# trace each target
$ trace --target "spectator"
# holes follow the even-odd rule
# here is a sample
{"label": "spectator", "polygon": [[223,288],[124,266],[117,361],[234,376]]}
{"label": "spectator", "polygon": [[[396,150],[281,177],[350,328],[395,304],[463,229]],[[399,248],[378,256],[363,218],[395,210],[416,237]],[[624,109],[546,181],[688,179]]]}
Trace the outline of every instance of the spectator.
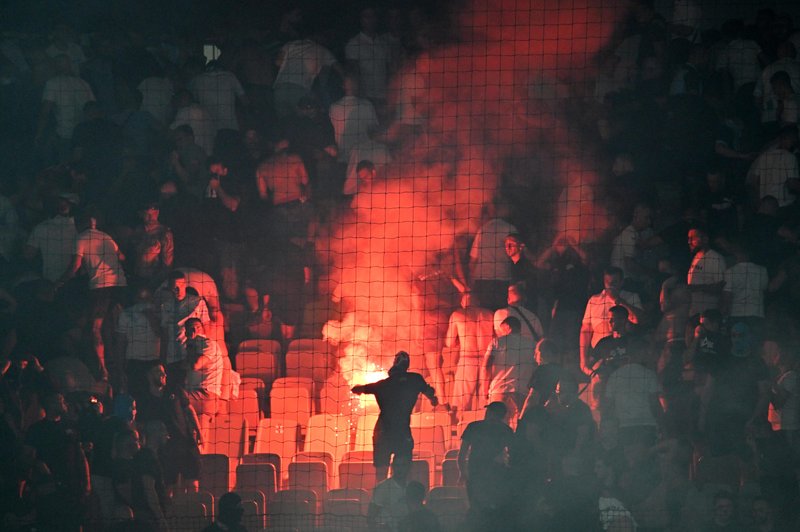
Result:
{"label": "spectator", "polygon": [[166,518],[166,510],[168,503],[168,494],[165,484],[162,462],[158,457],[167,443],[170,436],[164,423],[159,420],[150,420],[144,425],[145,443],[134,459],[134,471],[132,481],[132,507],[136,520],[145,523],[158,532],[167,532],[169,528]]}
{"label": "spectator", "polygon": [[[366,394],[375,395],[381,412],[374,429],[373,444],[373,464],[376,469],[376,480],[380,482],[385,479],[391,460],[396,476],[398,468],[396,464],[400,462],[409,468],[414,444],[410,429],[410,416],[419,395],[424,394],[435,408],[438,404],[438,400],[433,389],[419,374],[408,372],[410,361],[408,354],[401,351],[395,357],[394,363],[390,369],[388,378],[374,383],[354,386],[352,392],[357,395]],[[405,483],[405,475],[396,479]]]}
{"label": "spectator", "polygon": [[329,110],[330,121],[334,129],[337,149],[337,160],[341,163],[348,163],[352,148],[360,142],[369,139],[371,134],[378,126],[378,119],[374,108],[371,102],[364,98],[360,98],[359,87],[359,77],[351,73],[344,78],[344,97],[332,104]]}
{"label": "spectator", "polygon": [[506,404],[512,424],[516,424],[516,419],[523,406],[527,391],[526,386],[530,381],[537,364],[534,358],[535,342],[521,334],[521,325],[519,319],[509,315],[501,324],[502,335],[494,339],[485,354],[481,376],[481,397],[490,402],[500,401]]}
{"label": "spectator", "polygon": [[424,485],[418,481],[412,480],[406,485],[405,496],[406,503],[408,507],[408,514],[399,521],[398,532],[411,532],[422,530],[433,532],[441,532],[441,527],[438,518],[432,511],[425,506],[425,502],[426,490]]}
{"label": "spectator", "polygon": [[797,189],[800,181],[800,172],[797,159],[793,153],[798,144],[798,131],[796,126],[789,126],[782,129],[777,137],[775,145],[763,151],[753,163],[747,175],[747,183],[749,187],[752,203],[756,204],[756,199],[768,196],[776,198],[780,207],[785,207],[794,203],[794,193]]}
{"label": "spectator", "polygon": [[186,345],[188,368],[186,380],[186,389],[191,404],[197,415],[213,418],[219,410],[224,370],[223,355],[218,345],[213,341],[204,336],[203,324],[199,318],[188,318],[184,324],[186,339]]}
{"label": "spectator", "polygon": [[699,315],[706,310],[719,309],[720,297],[724,283],[725,261],[723,257],[709,246],[709,237],[706,230],[696,226],[688,232],[689,249],[694,255],[688,272],[687,283],[691,296],[691,303],[689,312],[690,318],[695,324]]}
{"label": "spectator", "polygon": [[157,288],[166,278],[174,262],[174,238],[171,230],[159,221],[160,208],[157,202],[148,202],[140,212],[143,224],[135,229],[130,239],[129,247],[132,252],[134,273],[136,281],[151,289]]}
{"label": "spectator", "polygon": [[377,10],[375,6],[370,5],[363,8],[360,13],[360,32],[347,42],[345,49],[345,56],[349,64],[357,68],[363,84],[363,94],[373,102],[380,109],[386,105],[387,95],[387,87],[391,57],[390,52],[390,47],[384,36],[378,34],[379,23]]}
{"label": "spectator", "polygon": [[651,228],[652,216],[650,207],[639,203],[634,209],[631,223],[614,239],[610,262],[611,266],[622,270],[624,278],[640,279],[645,269],[641,255],[641,249],[638,244],[647,240],[653,236],[653,232]]}
{"label": "spectator", "polygon": [[500,330],[503,320],[510,316],[518,318],[523,325],[521,333],[524,337],[532,339],[536,343],[544,337],[544,330],[540,321],[537,315],[526,307],[525,284],[520,282],[509,285],[508,290],[508,307],[499,309],[494,314],[493,319],[495,335],[499,337],[501,334]]}
{"label": "spectator", "polygon": [[510,215],[510,208],[503,200],[498,199],[485,207],[486,211],[483,224],[476,234],[469,253],[470,263],[469,275],[472,282],[472,290],[485,307],[493,311],[503,306],[504,296],[511,278],[512,262],[505,253],[505,239],[507,235],[517,232],[516,228],[506,220]]}
{"label": "spectator", "polygon": [[[448,330],[445,339],[445,346],[449,348],[458,348],[458,363],[455,374],[452,395],[449,401],[450,406],[460,412],[474,410],[478,408],[483,397],[479,395],[480,390],[479,381],[484,354],[492,339],[491,312],[475,304],[475,298],[471,293],[467,292],[461,295],[461,308],[454,311],[450,316]],[[438,378],[434,379],[434,386],[438,385],[440,390],[444,384],[441,380],[441,367],[431,368]]]}
{"label": "spectator", "polygon": [[35,227],[29,236],[23,253],[26,260],[32,260],[38,256],[41,256],[41,272],[43,277],[49,281],[57,282],[70,264],[75,248],[75,240],[77,236],[74,219],[71,215],[71,210],[78,203],[78,199],[74,194],[64,193],[59,196],[56,204],[55,215],[51,218],[40,223]]}
{"label": "spectator", "polygon": [[215,523],[203,529],[203,532],[222,532],[226,531],[235,532],[246,532],[245,528],[241,523],[244,510],[241,497],[235,492],[229,492],[220,497],[219,502],[219,512]]}
{"label": "spectator", "polygon": [[[217,131],[222,130],[239,130],[239,124],[237,119],[236,106],[237,102],[243,106],[247,106],[249,101],[239,81],[234,74],[221,68],[215,63],[209,64],[203,72],[203,64],[199,63],[194,67],[199,67],[200,72],[189,81],[188,88],[201,106],[207,109],[214,122]],[[196,57],[190,61],[196,61]]]}
{"label": "spectator", "polygon": [[509,482],[508,459],[509,450],[512,444],[513,432],[506,422],[508,412],[505,402],[495,401],[487,405],[484,420],[470,423],[464,431],[458,457],[458,463],[461,477],[466,483],[470,506],[480,521],[487,523],[494,519],[501,517],[501,513],[509,502],[508,491]]}
{"label": "spectator", "polygon": [[764,323],[764,299],[769,281],[769,276],[766,268],[751,261],[749,252],[742,243],[737,242],[732,247],[735,264],[726,270],[724,277],[724,286],[722,294],[721,308],[723,316],[728,317],[731,324],[742,322],[748,325],[750,329],[759,340],[763,337]]}
{"label": "spectator", "polygon": [[161,341],[159,336],[160,326],[158,318],[158,312],[152,300],[152,292],[146,288],[139,288],[136,292],[133,304],[120,312],[116,325],[114,338],[115,358],[123,365],[125,373],[125,389],[135,397],[140,397],[147,389],[146,373],[155,361],[160,360]]}

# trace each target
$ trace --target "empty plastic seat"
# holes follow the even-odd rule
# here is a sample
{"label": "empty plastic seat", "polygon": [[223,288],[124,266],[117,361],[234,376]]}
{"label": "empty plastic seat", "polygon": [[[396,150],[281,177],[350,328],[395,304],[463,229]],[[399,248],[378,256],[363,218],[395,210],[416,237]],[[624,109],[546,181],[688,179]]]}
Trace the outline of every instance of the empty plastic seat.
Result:
{"label": "empty plastic seat", "polygon": [[242,464],[271,464],[274,468],[276,476],[275,478],[279,480],[281,477],[281,459],[279,455],[274,453],[251,453],[242,457]]}
{"label": "empty plastic seat", "polygon": [[295,454],[292,461],[295,462],[321,462],[325,464],[328,472],[328,486],[334,485],[335,479],[335,462],[333,457],[330,453],[322,451],[303,451]]}
{"label": "empty plastic seat", "polygon": [[256,377],[261,379],[268,383],[273,381],[280,376],[280,356],[270,352],[260,351],[245,351],[237,353],[235,358],[236,366],[236,370],[241,377]]}
{"label": "empty plastic seat", "polygon": [[315,492],[320,500],[327,493],[328,483],[328,470],[325,462],[294,462],[289,464],[288,469],[288,489],[311,490]]}
{"label": "empty plastic seat", "polygon": [[426,454],[433,455],[433,466],[440,463],[443,460],[446,449],[444,431],[443,427],[439,426],[412,426],[411,431],[414,442],[414,450]]}
{"label": "empty plastic seat", "polygon": [[369,502],[370,496],[368,490],[353,488],[340,488],[329,490],[325,496],[325,501],[335,499],[340,500],[344,500],[348,499],[353,500],[357,500],[366,506]]}
{"label": "empty plastic seat", "polygon": [[312,413],[312,399],[307,388],[301,387],[274,387],[270,393],[270,417],[275,418],[294,419],[299,426],[303,427],[307,426],[308,420]]}
{"label": "empty plastic seat", "polygon": [[310,490],[298,490],[290,489],[277,492],[274,499],[268,506],[267,512],[268,516],[268,529],[276,527],[295,528],[301,531],[312,531],[317,525],[317,517],[319,512],[318,499],[315,493]]}
{"label": "empty plastic seat", "polygon": [[278,476],[274,465],[269,463],[242,463],[237,466],[236,471],[236,491],[257,491],[263,493],[266,499],[271,499],[274,494],[278,491]]}
{"label": "empty plastic seat", "polygon": [[309,417],[305,440],[304,450],[308,452],[313,451],[326,452],[331,454],[335,462],[340,462],[343,456],[350,449],[351,433],[350,416],[320,414]]}
{"label": "empty plastic seat", "polygon": [[442,463],[442,486],[457,486],[460,478],[460,472],[457,459],[446,458]]}
{"label": "empty plastic seat", "polygon": [[[229,409],[229,415],[234,417],[238,416],[244,418],[247,424],[248,432],[255,431],[261,418],[264,416],[260,406],[260,401],[256,391],[252,390],[240,389],[239,397],[232,398],[228,401]],[[248,442],[245,442],[245,454],[249,449]]]}
{"label": "empty plastic seat", "polygon": [[281,463],[281,468],[285,470],[285,464],[289,464],[297,450],[298,426],[296,421],[287,419],[277,418],[267,418],[260,421],[257,431],[254,449],[254,453],[271,453],[276,454],[280,457]]}
{"label": "empty plastic seat", "polygon": [[297,338],[290,342],[287,349],[287,353],[290,351],[309,351],[321,353],[327,353],[330,349],[330,344],[325,340],[318,338]]}
{"label": "empty plastic seat", "polygon": [[308,378],[318,383],[323,383],[329,376],[333,366],[333,362],[329,353],[304,350],[293,350],[290,348],[287,352],[285,359],[286,371],[286,377],[295,377]]}
{"label": "empty plastic seat", "polygon": [[268,339],[248,339],[250,340],[245,340],[240,343],[237,348],[237,353],[252,352],[272,353],[279,356],[282,352],[282,348],[280,343],[278,340]]}
{"label": "empty plastic seat", "polygon": [[246,419],[240,415],[217,415],[205,430],[202,453],[206,454],[223,454],[232,459],[238,460],[245,453],[247,440],[248,428]]}
{"label": "empty plastic seat", "polygon": [[375,425],[378,419],[378,414],[365,414],[358,417],[356,429],[356,434],[355,438],[354,451],[367,451],[372,452],[373,448],[372,438]]}
{"label": "empty plastic seat", "polygon": [[358,461],[343,461],[339,466],[339,484],[340,488],[349,489],[359,489],[369,491],[373,489],[375,485],[375,469],[372,462]]}
{"label": "empty plastic seat", "polygon": [[431,473],[432,469],[429,461],[426,460],[412,459],[411,469],[408,476],[409,480],[415,480],[423,484],[426,490],[427,491],[431,485]]}
{"label": "empty plastic seat", "polygon": [[231,460],[227,455],[221,454],[203,454],[201,457],[201,463],[199,483],[201,488],[212,493],[216,498],[229,491],[235,476],[235,461]]}
{"label": "empty plastic seat", "polygon": [[199,501],[189,499],[185,500],[177,498],[169,505],[166,517],[170,530],[201,530],[210,524],[214,520],[209,516],[210,512],[206,505]]}

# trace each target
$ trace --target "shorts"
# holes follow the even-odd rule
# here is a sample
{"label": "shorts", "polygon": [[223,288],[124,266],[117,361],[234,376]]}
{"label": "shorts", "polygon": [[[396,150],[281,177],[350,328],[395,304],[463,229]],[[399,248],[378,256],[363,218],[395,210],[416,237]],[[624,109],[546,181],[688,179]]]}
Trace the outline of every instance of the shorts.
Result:
{"label": "shorts", "polygon": [[114,286],[116,287],[109,287],[93,289],[90,290],[90,301],[91,315],[92,319],[100,319],[105,317],[112,305],[124,301],[126,287]]}
{"label": "shorts", "polygon": [[410,463],[412,459],[412,454],[414,442],[410,432],[406,434],[391,434],[381,433],[376,425],[376,429],[373,435],[373,465],[376,467],[389,467],[392,454],[394,454],[394,460],[404,460]]}

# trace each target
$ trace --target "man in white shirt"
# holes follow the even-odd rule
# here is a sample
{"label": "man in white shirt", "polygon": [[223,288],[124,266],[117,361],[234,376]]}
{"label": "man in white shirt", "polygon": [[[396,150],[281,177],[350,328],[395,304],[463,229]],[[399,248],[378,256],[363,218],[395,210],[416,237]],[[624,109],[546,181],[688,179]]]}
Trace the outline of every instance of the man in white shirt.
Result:
{"label": "man in white shirt", "polygon": [[655,443],[657,436],[657,428],[663,413],[659,399],[660,387],[656,373],[642,364],[648,348],[643,342],[629,341],[626,350],[626,359],[622,361],[622,365],[609,376],[604,387],[604,421],[614,420],[619,430],[620,441],[623,445],[638,444],[650,447]]}
{"label": "man in white shirt", "polygon": [[751,262],[749,253],[742,243],[736,242],[731,246],[736,263],[724,273],[724,285],[722,294],[721,309],[723,316],[729,316],[731,323],[743,320],[758,337],[763,329],[764,311],[764,297],[769,281],[769,277],[766,267]]}
{"label": "man in white shirt", "polygon": [[334,135],[338,150],[338,162],[348,162],[351,150],[360,142],[368,140],[370,135],[378,126],[378,119],[373,105],[369,100],[359,97],[359,77],[349,73],[344,80],[344,97],[330,105],[329,115],[334,131]]}
{"label": "man in white shirt", "polygon": [[273,85],[275,110],[280,119],[294,114],[298,101],[304,96],[308,95],[315,80],[324,68],[330,68],[335,70],[342,76],[343,72],[334,55],[326,48],[310,40],[306,39],[287,42],[281,49],[276,60],[276,64],[279,68]]}
{"label": "man in white shirt", "polygon": [[249,102],[239,81],[233,73],[220,69],[211,69],[197,75],[189,82],[188,87],[200,105],[206,109],[215,121],[217,130],[224,129],[239,131],[239,126],[236,113],[236,105],[237,101],[242,105],[246,106]]}
{"label": "man in white shirt", "polygon": [[148,288],[140,288],[135,295],[134,304],[122,310],[118,318],[115,330],[114,344],[116,361],[123,361],[128,384],[127,390],[135,399],[147,391],[147,373],[155,362],[160,359],[160,339],[159,335],[160,327],[156,310],[152,300],[152,294]]}
{"label": "man in white shirt", "polygon": [[174,105],[177,110],[175,117],[170,127],[173,130],[179,126],[184,125],[190,126],[196,142],[203,150],[206,156],[212,155],[217,131],[216,122],[207,110],[195,102],[191,92],[184,89],[175,94],[174,101]]}
{"label": "man in white shirt", "polygon": [[642,270],[636,260],[639,253],[637,244],[646,240],[654,234],[651,228],[652,220],[651,209],[647,205],[639,204],[635,206],[631,223],[614,239],[610,261],[611,266],[622,269],[625,278],[634,277]]}
{"label": "man in white shirt", "polygon": [[507,317],[512,316],[518,318],[521,324],[521,334],[526,337],[531,339],[536,343],[544,337],[544,333],[542,325],[537,315],[525,306],[526,302],[523,283],[516,283],[508,286],[507,307],[495,311],[493,318],[494,330],[497,337],[501,336],[503,322]]}
{"label": "man in white shirt", "polygon": [[730,39],[727,45],[721,50],[716,59],[715,68],[729,73],[733,80],[735,92],[739,90],[742,86],[755,83],[761,75],[760,58],[762,51],[757,42],[751,39],[743,38],[744,23],[740,20],[730,20],[722,24],[722,31],[724,36]]}
{"label": "man in white shirt", "polygon": [[639,322],[639,317],[642,312],[642,305],[638,294],[621,290],[623,279],[623,272],[618,268],[610,267],[604,271],[604,290],[598,294],[594,295],[588,300],[581,325],[579,344],[580,368],[587,376],[592,374],[592,366],[591,349],[595,347],[599,341],[612,333],[612,329],[608,318],[610,309],[618,305],[627,309],[629,321],[635,324]]}
{"label": "man in white shirt", "polygon": [[361,32],[349,40],[345,48],[345,56],[347,61],[357,66],[362,82],[363,95],[379,105],[385,103],[387,96],[387,87],[390,57],[390,49],[387,41],[378,34],[378,18],[376,8],[369,6],[361,10],[360,17]]}
{"label": "man in white shirt", "polygon": [[[121,263],[125,258],[115,241],[107,234],[97,229],[97,217],[89,213],[84,213],[78,221],[78,226],[84,230],[76,236],[73,258],[71,262],[56,284],[57,288],[73,278],[82,267],[89,279],[89,288],[94,348],[98,359],[101,378],[107,379],[109,375],[106,365],[105,346],[108,342],[103,337],[103,323],[111,308],[123,301],[127,281]],[[118,384],[122,376],[122,367],[114,367],[114,384]]]}
{"label": "man in white shirt", "polygon": [[786,41],[778,46],[776,60],[764,68],[754,88],[753,95],[761,109],[761,122],[765,124],[777,121],[777,102],[770,83],[770,79],[776,72],[785,71],[790,77],[792,86],[796,94],[800,94],[800,64],[796,59],[796,49],[790,41]]}
{"label": "man in white shirt", "polygon": [[225,369],[222,359],[223,355],[217,343],[205,336],[203,324],[199,318],[188,318],[184,325],[186,340],[186,347],[188,368],[186,378],[186,389],[190,403],[198,415],[213,417],[218,411],[220,398],[222,391],[223,376]]}
{"label": "man in white shirt", "polygon": [[747,175],[747,181],[751,191],[751,197],[755,192],[759,196],[751,198],[754,205],[764,196],[772,196],[777,199],[780,207],[784,207],[793,203],[795,198],[794,192],[800,187],[800,171],[797,158],[793,152],[798,143],[798,132],[796,126],[783,128],[778,137],[776,145],[761,153],[753,163]]}
{"label": "man in white shirt", "polygon": [[36,225],[29,236],[23,254],[26,260],[31,260],[40,254],[42,263],[42,276],[52,282],[56,282],[70,264],[74,251],[75,241],[77,234],[74,221],[70,213],[71,209],[77,202],[77,197],[73,194],[63,194],[58,197],[57,210],[55,216]]}
{"label": "man in white shirt", "polygon": [[688,233],[688,242],[690,250],[694,255],[687,276],[687,283],[691,296],[691,301],[689,313],[690,319],[690,327],[697,323],[697,319],[701,313],[707,310],[719,308],[720,297],[724,283],[724,277],[726,266],[723,256],[709,247],[709,238],[707,233],[704,229],[696,227],[691,229]]}
{"label": "man in white shirt", "polygon": [[505,403],[508,408],[508,418],[514,427],[517,415],[522,409],[533,373],[537,366],[534,355],[536,343],[532,339],[522,336],[520,320],[516,317],[510,316],[503,321],[501,328],[503,335],[493,340],[485,355],[481,378],[482,396],[486,398],[488,403],[499,401]]}
{"label": "man in white shirt", "polygon": [[170,274],[166,290],[159,291],[157,301],[160,314],[160,323],[162,330],[162,337],[161,356],[164,361],[170,381],[176,383],[184,383],[186,370],[184,363],[187,354],[186,345],[185,322],[191,318],[198,318],[203,324],[210,321],[207,307],[205,301],[198,296],[187,293],[187,284],[186,275],[177,269]]}
{"label": "man in white shirt", "polygon": [[469,255],[470,261],[470,278],[473,291],[478,297],[484,307],[493,311],[504,306],[506,298],[508,285],[512,279],[512,263],[505,251],[505,239],[509,234],[518,233],[517,228],[505,220],[510,214],[510,210],[503,200],[497,200],[491,204],[486,205],[487,212],[486,221],[475,235]]}

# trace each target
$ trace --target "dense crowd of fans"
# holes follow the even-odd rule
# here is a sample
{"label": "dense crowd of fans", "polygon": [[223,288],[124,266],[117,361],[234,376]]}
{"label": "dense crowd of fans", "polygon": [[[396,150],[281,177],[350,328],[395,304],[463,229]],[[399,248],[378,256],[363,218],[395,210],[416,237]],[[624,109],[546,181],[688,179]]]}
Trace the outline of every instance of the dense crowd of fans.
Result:
{"label": "dense crowd of fans", "polygon": [[[3,529],[70,530],[89,522],[167,530],[166,511],[175,492],[199,489],[202,424],[224,410],[236,387],[235,348],[244,339],[322,338],[323,326],[349,310],[314,246],[329,222],[345,214],[354,195],[383,179],[408,138],[425,129],[408,88],[392,82],[392,74],[443,37],[424,6],[364,10],[348,35],[307,32],[300,8],[285,9],[270,30],[218,28],[214,45],[203,45],[196,37],[96,30],[83,34],[61,21],[44,34],[6,35],[0,46],[0,149],[4,162],[0,200],[0,516]],[[646,0],[636,0],[625,22],[598,58],[593,87],[577,87],[562,103],[603,178],[594,195],[606,204],[612,228],[595,240],[551,232],[517,188],[502,185],[493,204],[484,206],[479,232],[459,239],[453,276],[459,295],[436,328],[435,348],[412,354],[412,369],[423,374],[454,421],[487,405],[486,419],[466,427],[458,457],[474,530],[792,530],[799,526],[797,472],[800,465],[800,381],[797,374],[800,307],[798,127],[800,33],[789,16],[761,8],[751,21],[732,20],[708,30],[694,1],[678,1],[669,21]],[[399,466],[374,491],[370,525],[396,530],[436,529],[436,518],[424,508],[425,490]],[[237,529],[239,498],[221,500],[219,530]]]}

